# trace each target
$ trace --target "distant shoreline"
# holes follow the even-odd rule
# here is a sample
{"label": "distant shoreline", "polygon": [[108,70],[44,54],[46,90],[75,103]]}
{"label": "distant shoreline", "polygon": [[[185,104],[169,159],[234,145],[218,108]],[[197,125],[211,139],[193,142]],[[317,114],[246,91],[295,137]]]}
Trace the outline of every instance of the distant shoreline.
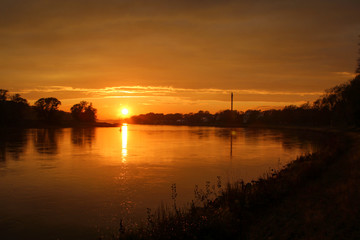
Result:
{"label": "distant shoreline", "polygon": [[31,128],[82,128],[101,127],[118,127],[121,125],[117,123],[98,122],[90,123],[72,122],[68,122],[56,123],[52,124],[40,122],[29,122],[27,123],[15,125],[10,125],[0,126],[0,128],[5,128],[9,129],[16,128],[22,128],[26,129]]}

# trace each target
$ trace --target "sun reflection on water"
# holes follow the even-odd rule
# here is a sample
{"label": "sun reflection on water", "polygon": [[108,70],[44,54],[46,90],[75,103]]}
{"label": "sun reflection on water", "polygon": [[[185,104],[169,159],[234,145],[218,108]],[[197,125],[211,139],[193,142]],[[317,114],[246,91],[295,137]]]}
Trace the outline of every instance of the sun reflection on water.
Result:
{"label": "sun reflection on water", "polygon": [[127,124],[123,124],[121,127],[122,143],[122,162],[126,162],[127,152],[127,132],[128,128]]}

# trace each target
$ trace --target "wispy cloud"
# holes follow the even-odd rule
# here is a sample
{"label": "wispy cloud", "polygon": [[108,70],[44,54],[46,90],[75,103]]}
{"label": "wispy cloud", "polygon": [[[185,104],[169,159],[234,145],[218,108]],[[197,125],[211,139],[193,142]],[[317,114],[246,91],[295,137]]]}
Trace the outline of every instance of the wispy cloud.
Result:
{"label": "wispy cloud", "polygon": [[333,72],[337,75],[338,75],[346,77],[352,78],[356,77],[356,74],[354,73],[347,72],[343,71],[345,72]]}
{"label": "wispy cloud", "polygon": [[190,88],[176,88],[169,86],[120,86],[116,87],[94,88],[78,88],[66,86],[46,86],[29,89],[23,89],[17,92],[24,94],[33,93],[54,93],[58,92],[67,93],[65,92],[71,93],[75,92],[85,94],[89,96],[95,96],[107,98],[141,97],[149,97],[156,96],[173,95],[189,93],[191,94],[193,93],[214,95],[223,94],[228,94],[232,92],[236,94],[257,95],[286,95],[309,96],[314,96],[321,95],[323,92],[304,92],[282,91],[256,90],[258,89],[225,89],[203,88],[198,89]]}

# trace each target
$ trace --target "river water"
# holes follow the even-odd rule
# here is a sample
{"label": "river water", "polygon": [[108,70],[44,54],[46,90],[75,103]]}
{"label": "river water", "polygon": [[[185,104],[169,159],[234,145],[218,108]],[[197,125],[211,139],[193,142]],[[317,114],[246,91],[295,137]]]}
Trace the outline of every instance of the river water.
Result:
{"label": "river water", "polygon": [[223,183],[238,180],[251,181],[274,169],[280,168],[301,154],[315,151],[326,136],[313,132],[260,129],[170,126],[127,125],[118,128],[44,129],[3,130],[0,136],[0,239],[96,239],[101,236],[109,237],[112,233],[117,231],[120,219],[127,221],[136,221],[146,216],[147,208],[155,209],[161,204],[173,204],[171,185],[176,184],[177,205],[180,206],[193,199],[195,184],[202,188],[207,181],[216,184],[218,175]]}

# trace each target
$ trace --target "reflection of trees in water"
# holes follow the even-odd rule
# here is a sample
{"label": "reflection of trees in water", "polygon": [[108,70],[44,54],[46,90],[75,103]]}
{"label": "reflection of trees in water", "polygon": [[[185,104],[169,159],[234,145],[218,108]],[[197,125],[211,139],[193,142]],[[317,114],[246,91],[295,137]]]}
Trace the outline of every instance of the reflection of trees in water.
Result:
{"label": "reflection of trees in water", "polygon": [[63,135],[62,134],[62,129],[53,129],[49,128],[51,129],[35,129],[34,131],[33,140],[35,148],[40,154],[57,154],[58,152],[58,138]]}
{"label": "reflection of trees in water", "polygon": [[251,128],[220,128],[215,131],[215,135],[220,138],[227,139],[231,139],[231,141],[235,141],[238,139],[244,139],[245,144],[254,145],[262,145],[267,142],[276,142],[280,144],[284,150],[293,150],[294,148],[302,150],[315,150],[319,148],[325,144],[325,140],[330,137],[328,133],[324,133],[312,131],[301,130],[279,129],[252,128]]}
{"label": "reflection of trees in water", "polygon": [[91,146],[93,141],[95,137],[95,129],[93,128],[72,128],[71,133],[71,140],[74,145],[77,145],[82,147],[87,145]]}
{"label": "reflection of trees in water", "polygon": [[19,160],[21,155],[25,150],[27,143],[28,140],[27,135],[28,130],[26,129],[13,129],[9,130],[3,129],[0,133],[0,161],[5,161],[7,156],[5,155],[10,154],[12,159],[17,160]]}
{"label": "reflection of trees in water", "polygon": [[240,133],[239,129],[233,128],[219,128],[215,133],[216,136],[220,138],[229,139],[236,139],[240,134]]}
{"label": "reflection of trees in water", "polygon": [[254,144],[258,144],[262,140],[280,143],[284,150],[292,150],[295,148],[302,150],[307,150],[321,147],[325,139],[329,137],[329,134],[318,132],[306,130],[284,129],[245,129],[245,140],[250,143]]}
{"label": "reflection of trees in water", "polygon": [[315,150],[320,148],[326,144],[328,140],[332,138],[334,136],[330,135],[332,134],[319,132],[302,130],[290,130],[286,131],[282,131],[281,134],[281,139],[282,147],[286,150],[290,150],[294,148],[295,147],[302,150]]}
{"label": "reflection of trees in water", "polygon": [[262,140],[264,136],[271,136],[271,134],[269,134],[269,130],[265,129],[249,128],[245,128],[244,131],[244,140],[246,144],[257,145],[262,144],[261,141]]}
{"label": "reflection of trees in water", "polygon": [[203,129],[199,128],[199,129],[190,130],[190,133],[194,135],[197,135],[199,139],[209,138],[210,134],[210,130],[208,129]]}

